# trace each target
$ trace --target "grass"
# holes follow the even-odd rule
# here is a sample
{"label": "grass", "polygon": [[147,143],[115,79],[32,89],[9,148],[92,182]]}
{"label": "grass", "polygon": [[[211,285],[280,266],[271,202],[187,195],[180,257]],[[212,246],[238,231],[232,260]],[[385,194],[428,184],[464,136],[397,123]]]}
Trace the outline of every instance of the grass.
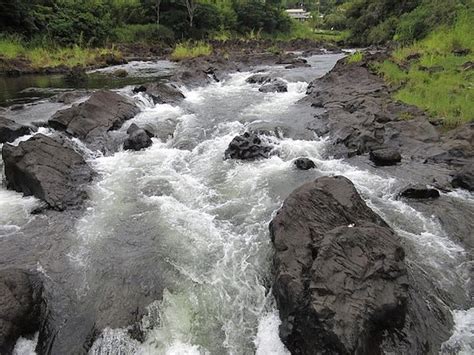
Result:
{"label": "grass", "polygon": [[177,44],[174,49],[171,55],[171,59],[175,61],[179,61],[181,60],[194,58],[202,56],[209,56],[212,52],[212,46],[204,42],[200,41],[198,42],[185,42]]}
{"label": "grass", "polygon": [[[441,118],[448,129],[466,122],[474,121],[474,70],[463,70],[462,65],[467,62],[474,61],[474,32],[472,26],[474,22],[474,11],[464,11],[458,15],[456,23],[451,27],[440,27],[423,40],[394,51],[391,59],[377,65],[376,69],[389,84],[400,85],[400,89],[395,93],[395,98],[403,102],[422,108],[434,117]],[[453,52],[465,49],[467,53],[460,55]]]}
{"label": "grass", "polygon": [[8,60],[21,59],[29,62],[32,69],[38,70],[48,68],[53,68],[63,66],[70,68],[80,66],[84,67],[102,64],[107,56],[121,57],[120,51],[113,48],[90,48],[78,46],[64,47],[60,47],[50,46],[46,47],[40,46],[34,46],[24,43],[17,38],[13,37],[2,37],[0,40],[0,57]]}
{"label": "grass", "polygon": [[357,51],[351,54],[351,55],[347,57],[347,63],[358,63],[362,61],[363,59],[363,54],[361,51]]}

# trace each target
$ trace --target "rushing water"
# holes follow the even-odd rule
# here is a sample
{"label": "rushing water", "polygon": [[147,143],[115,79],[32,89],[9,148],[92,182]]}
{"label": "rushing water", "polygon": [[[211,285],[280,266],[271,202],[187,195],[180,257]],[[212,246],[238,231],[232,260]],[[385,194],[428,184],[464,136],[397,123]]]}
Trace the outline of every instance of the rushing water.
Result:
{"label": "rushing water", "polygon": [[[244,81],[251,73],[234,73],[225,81],[190,90],[184,88],[186,99],[178,106],[152,104],[140,94],[133,96],[129,87],[121,90],[141,104],[142,112],[115,134],[119,140],[132,122],[159,130],[174,131],[172,137],[155,138],[152,147],[139,152],[121,151],[111,156],[103,156],[76,143],[86,154],[90,163],[100,174],[100,178],[90,189],[90,200],[83,216],[75,222],[70,236],[66,260],[77,300],[86,300],[113,286],[113,291],[133,296],[134,291],[152,289],[158,282],[164,290],[162,299],[150,302],[147,313],[141,322],[146,331],[144,343],[133,340],[123,328],[106,328],[90,350],[93,355],[118,354],[288,354],[278,336],[279,317],[270,291],[272,247],[268,231],[268,223],[287,195],[302,183],[323,175],[344,175],[352,180],[368,204],[400,234],[407,251],[408,266],[423,269],[440,289],[446,289],[453,301],[451,306],[456,324],[451,339],[442,346],[445,353],[470,353],[473,349],[473,314],[469,298],[469,258],[466,251],[444,232],[436,216],[426,215],[396,198],[397,190],[408,183],[371,167],[357,167],[331,157],[331,147],[325,138],[302,140],[297,132],[292,132],[292,138],[268,138],[275,145],[274,154],[269,159],[247,162],[222,159],[224,152],[233,137],[251,127],[268,127],[281,126],[284,131],[312,118],[313,111],[296,103],[304,97],[308,81],[328,71],[340,56],[329,55],[311,57],[312,68],[289,71],[279,67],[263,68],[288,81],[288,93],[260,93],[257,86]],[[0,208],[8,213],[0,215],[0,240],[21,234],[31,218],[27,213],[39,203],[34,199],[0,189]],[[303,156],[313,158],[318,168],[312,171],[296,171],[292,160]],[[450,193],[440,197],[454,203],[474,204],[474,197],[468,193]],[[31,342],[23,339],[17,345],[18,354],[31,354]]]}

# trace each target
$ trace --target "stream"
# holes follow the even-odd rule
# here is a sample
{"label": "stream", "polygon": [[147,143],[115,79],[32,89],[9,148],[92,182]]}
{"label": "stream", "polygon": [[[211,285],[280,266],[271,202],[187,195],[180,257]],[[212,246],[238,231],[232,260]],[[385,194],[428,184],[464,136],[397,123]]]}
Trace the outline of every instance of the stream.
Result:
{"label": "stream", "polygon": [[[172,132],[172,136],[154,138],[152,147],[138,152],[121,150],[112,155],[91,151],[76,139],[75,144],[99,175],[90,187],[90,198],[83,213],[51,211],[37,216],[29,213],[41,204],[37,199],[6,190],[4,182],[0,190],[0,267],[13,266],[36,269],[46,277],[54,305],[68,321],[62,334],[64,349],[73,338],[86,338],[76,326],[90,323],[105,328],[89,350],[92,355],[121,354],[289,354],[278,337],[279,316],[270,290],[272,247],[267,226],[286,197],[303,183],[325,175],[343,175],[350,179],[369,206],[384,218],[401,237],[406,253],[408,269],[420,269],[428,275],[433,285],[446,293],[455,323],[451,338],[442,347],[442,354],[472,354],[474,350],[474,310],[472,302],[470,271],[472,264],[468,251],[444,230],[436,215],[431,215],[396,197],[399,190],[411,181],[409,176],[392,176],[389,170],[332,158],[329,138],[310,136],[302,127],[314,116],[314,110],[297,102],[304,97],[309,81],[324,75],[342,55],[328,54],[307,58],[312,67],[287,70],[282,66],[258,67],[252,70],[269,72],[288,82],[288,93],[260,93],[259,86],[245,82],[252,72],[231,73],[226,80],[193,89],[182,88],[186,98],[180,105],[154,104],[142,94],[132,94],[134,81],[110,86],[139,103],[141,112],[117,131],[111,133],[118,141],[123,139],[128,126],[133,123],[159,131]],[[224,160],[224,152],[232,138],[248,129],[274,130],[277,126],[285,138],[269,137],[275,147],[270,159],[251,161]],[[23,123],[47,118],[64,105],[54,104],[44,99],[27,104],[20,115]],[[141,304],[148,304],[146,315],[138,318],[145,332],[142,341],[134,340],[122,325],[130,312]],[[474,210],[474,194],[457,190],[441,195],[443,202],[458,209]],[[35,339],[19,339],[15,351],[17,355],[34,354]],[[310,157],[318,169],[306,171],[295,170],[293,162],[298,157]],[[149,74],[151,63],[133,64]],[[9,100],[24,102],[22,94],[9,94]],[[49,128],[40,128],[41,133],[53,134]]]}

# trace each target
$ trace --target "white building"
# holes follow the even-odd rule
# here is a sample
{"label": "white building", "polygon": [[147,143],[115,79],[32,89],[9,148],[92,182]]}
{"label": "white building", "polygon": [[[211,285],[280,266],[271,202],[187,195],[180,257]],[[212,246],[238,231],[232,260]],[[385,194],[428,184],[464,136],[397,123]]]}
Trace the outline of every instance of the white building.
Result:
{"label": "white building", "polygon": [[301,21],[306,21],[310,19],[311,18],[311,14],[303,9],[287,9],[286,12],[289,16],[290,17],[296,20]]}

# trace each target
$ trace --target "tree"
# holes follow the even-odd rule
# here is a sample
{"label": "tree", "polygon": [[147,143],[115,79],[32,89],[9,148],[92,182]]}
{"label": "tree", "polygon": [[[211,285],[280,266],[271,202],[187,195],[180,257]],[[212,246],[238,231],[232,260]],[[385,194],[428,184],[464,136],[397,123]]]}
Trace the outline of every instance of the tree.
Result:
{"label": "tree", "polygon": [[195,12],[197,8],[197,0],[185,0],[185,5],[187,9],[189,21],[189,24],[192,29],[193,26]]}
{"label": "tree", "polygon": [[155,5],[156,18],[156,22],[159,26],[160,22],[160,10],[161,0],[156,0]]}

